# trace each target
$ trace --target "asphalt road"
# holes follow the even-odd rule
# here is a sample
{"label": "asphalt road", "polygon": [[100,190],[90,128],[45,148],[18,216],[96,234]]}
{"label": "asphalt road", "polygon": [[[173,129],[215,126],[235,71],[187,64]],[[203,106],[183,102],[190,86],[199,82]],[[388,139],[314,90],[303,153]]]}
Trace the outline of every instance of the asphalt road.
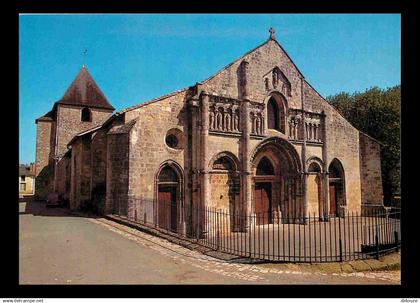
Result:
{"label": "asphalt road", "polygon": [[306,272],[299,270],[281,270],[265,265],[232,264],[209,257],[168,242],[164,240],[101,218],[92,218],[72,216],[67,211],[60,209],[47,209],[40,203],[20,203],[19,226],[19,276],[20,284],[399,284],[399,272],[345,273],[336,273],[328,274],[316,272]]}

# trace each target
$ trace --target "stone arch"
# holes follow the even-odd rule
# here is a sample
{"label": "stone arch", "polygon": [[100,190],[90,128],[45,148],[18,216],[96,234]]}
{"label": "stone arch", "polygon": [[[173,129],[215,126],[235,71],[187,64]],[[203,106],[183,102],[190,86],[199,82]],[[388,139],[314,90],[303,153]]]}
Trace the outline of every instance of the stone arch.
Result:
{"label": "stone arch", "polygon": [[329,216],[340,216],[344,215],[344,209],[346,205],[346,200],[345,177],[345,173],[344,168],[340,160],[335,157],[330,163],[328,167],[329,191]]}
{"label": "stone arch", "polygon": [[184,193],[184,175],[182,167],[175,161],[171,160],[168,160],[161,163],[155,175],[155,199],[156,203],[155,214],[155,218],[157,225],[161,228],[175,232],[179,232],[182,225],[185,221],[185,214],[183,213],[184,205],[183,201]]}
{"label": "stone arch", "polygon": [[306,177],[307,188],[306,197],[307,195],[308,214],[320,217],[324,217],[324,200],[323,189],[322,166],[323,168],[322,160],[317,157],[310,157],[307,161],[308,173]]}
{"label": "stone arch", "polygon": [[[233,153],[225,151],[217,154],[213,156],[209,163],[209,170],[210,197],[209,206],[227,211],[231,214],[239,214],[242,210],[240,200],[240,185],[239,162],[237,158]],[[232,231],[239,231],[241,227],[241,222],[238,220],[240,216],[230,216],[236,220],[230,220],[230,227]]]}
{"label": "stone arch", "polygon": [[237,157],[232,153],[228,151],[224,151],[214,155],[210,160],[208,165],[209,169],[213,169],[213,166],[216,161],[222,158],[226,158],[232,163],[233,167],[232,171],[238,172],[240,169],[239,165],[239,161]]}
{"label": "stone arch", "polygon": [[275,175],[274,168],[270,160],[265,156],[263,156],[259,162],[257,166],[256,173],[256,175]]}
{"label": "stone arch", "polygon": [[[253,210],[257,217],[257,224],[271,224],[277,217],[282,216],[285,222],[297,222],[303,220],[302,180],[300,159],[298,154],[294,147],[286,140],[277,137],[273,137],[263,141],[256,147],[251,156],[253,183]],[[258,165],[266,159],[273,165],[274,174],[270,175],[266,174],[261,175],[257,174]],[[261,217],[258,213],[268,213]]]}
{"label": "stone arch", "polygon": [[[278,150],[286,162],[290,164],[288,167],[287,173],[292,174],[298,174],[302,171],[302,167],[299,155],[294,147],[291,143],[284,139],[279,137],[272,137],[262,141],[253,151],[251,154],[250,161],[253,167],[255,168],[256,161],[261,150],[268,148],[273,148]],[[271,161],[278,161],[278,159],[272,155],[267,155]]]}
{"label": "stone arch", "polygon": [[265,129],[273,129],[279,131],[284,134],[288,133],[287,132],[287,123],[288,103],[286,98],[280,91],[274,90],[269,93],[265,99],[264,103],[266,108],[266,116],[267,118],[265,124]]}
{"label": "stone arch", "polygon": [[[308,168],[308,172],[313,172],[315,171],[310,171],[310,168],[312,164],[312,168],[315,168],[317,166],[319,167],[319,172],[323,172],[324,163],[323,162],[319,157],[314,156],[307,158],[306,164]],[[314,166],[315,164],[316,166]]]}

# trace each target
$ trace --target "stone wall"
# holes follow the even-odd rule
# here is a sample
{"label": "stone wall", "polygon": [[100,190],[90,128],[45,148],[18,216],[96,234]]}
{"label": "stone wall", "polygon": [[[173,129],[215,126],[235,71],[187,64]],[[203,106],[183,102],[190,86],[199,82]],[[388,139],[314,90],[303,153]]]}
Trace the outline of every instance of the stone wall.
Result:
{"label": "stone wall", "polygon": [[[238,74],[240,63],[246,59],[249,63],[248,67],[247,84],[250,100],[258,102],[264,102],[268,93],[274,89],[272,78],[273,68],[278,67],[285,76],[291,85],[291,90],[290,95],[286,92],[284,92],[288,100],[289,107],[300,108],[301,101],[301,81],[299,72],[283,50],[276,41],[270,40],[265,44],[258,47],[226,67],[215,75],[207,80],[203,84],[203,89],[207,92],[235,98],[239,98],[239,79]],[[282,92],[281,85],[275,88]],[[265,82],[266,77],[268,80],[268,90]]]}
{"label": "stone wall", "polygon": [[[119,213],[124,212],[130,219],[137,219],[138,214],[142,212],[141,205],[150,205],[156,201],[157,172],[162,165],[168,161],[176,162],[183,169],[182,178],[185,186],[182,190],[183,202],[202,200],[203,186],[203,178],[202,169],[209,170],[213,157],[222,152],[230,152],[241,161],[244,148],[241,134],[226,134],[210,132],[206,140],[202,140],[203,129],[201,127],[203,108],[199,105],[202,101],[195,100],[189,109],[186,102],[188,91],[183,90],[127,110],[123,113],[126,126],[135,120],[135,122],[125,133],[107,135],[107,152],[98,154],[99,166],[103,165],[103,158],[107,157],[107,211]],[[303,144],[299,139],[292,142],[302,162],[307,165],[307,158],[317,157],[325,164],[321,171],[326,171],[333,160],[337,159],[344,168],[345,201],[343,210],[360,211],[362,198],[361,189],[361,172],[364,168],[360,165],[361,157],[359,147],[359,132],[347,121],[321,96],[306,82],[296,67],[277,42],[270,40],[231,64],[212,77],[197,86],[198,96],[203,89],[206,93],[235,98],[242,96],[245,82],[249,100],[263,103],[274,90],[280,91],[286,99],[289,108],[302,109],[302,97],[304,110],[325,115],[325,131],[322,130],[321,137],[326,139],[323,146],[321,140],[307,144],[305,154]],[[228,182],[223,174],[210,175],[210,205],[226,208],[229,202],[226,196]],[[317,191],[316,176],[311,174],[308,178],[307,196],[310,213],[318,213],[318,198],[328,197],[328,184],[323,184],[321,191]],[[175,148],[170,148],[165,142],[165,136],[171,132],[180,134],[179,145]],[[253,136],[249,141],[249,157],[264,138],[260,136]],[[268,131],[267,136],[278,136],[287,139],[287,135]],[[104,149],[99,136],[97,153]],[[203,142],[207,143],[207,152],[202,151]],[[241,64],[244,59],[248,62],[245,69]],[[103,169],[97,177],[103,181]],[[114,208],[115,201],[122,201],[118,204],[119,209]],[[245,70],[246,82],[242,79]],[[322,115],[318,115],[320,120],[324,119]],[[361,161],[371,163],[370,159]],[[202,161],[204,154],[206,159]]]}
{"label": "stone wall", "polygon": [[[155,180],[157,172],[162,163],[169,160],[176,162],[180,167],[184,168],[183,177],[185,185],[185,170],[188,171],[188,163],[184,162],[186,158],[188,140],[187,139],[187,120],[185,100],[185,92],[181,92],[167,98],[140,108],[125,113],[125,120],[129,121],[133,119],[137,119],[136,123],[130,132],[129,175],[129,184],[128,193],[131,198],[132,203],[129,207],[129,217],[134,219],[135,213],[140,213],[140,202],[149,205],[155,201]],[[166,134],[172,129],[178,129],[180,132],[179,145],[176,149],[168,147],[165,142]],[[189,196],[184,187],[182,194],[185,198],[188,202]],[[147,215],[151,217],[152,213]]]}
{"label": "stone wall", "polygon": [[[282,92],[286,98],[289,108],[302,108],[301,91],[303,92],[304,110],[319,113],[325,112],[326,118],[326,157],[322,157],[322,149],[318,147],[309,147],[304,161],[311,156],[317,156],[325,162],[326,169],[333,159],[337,158],[343,166],[345,171],[346,209],[350,211],[360,211],[361,200],[359,154],[359,132],[347,121],[321,96],[304,80],[300,80],[300,73],[279,45],[272,40],[248,53],[212,77],[202,83],[202,87],[206,92],[237,98],[239,94],[239,66],[243,60],[248,60],[247,75],[247,82],[250,101],[264,102],[273,89],[270,73],[277,66],[291,84],[290,95],[287,90]],[[251,140],[251,151],[261,141]],[[216,151],[217,144],[210,144],[212,149],[210,156]],[[300,156],[302,147],[297,143],[295,146]],[[223,144],[223,148],[231,148],[231,144]],[[268,76],[268,89],[265,85],[265,80]],[[212,141],[228,141],[211,138]],[[232,145],[232,152],[236,149]],[[278,90],[282,91],[279,85]]]}
{"label": "stone wall", "polygon": [[72,147],[72,155],[71,162],[72,160],[71,171],[71,183],[70,206],[71,209],[78,209],[85,206],[89,201],[91,197],[91,147],[90,136],[84,136],[75,141]]}
{"label": "stone wall", "polygon": [[81,115],[82,107],[77,106],[63,105],[57,105],[57,118],[58,128],[57,137],[58,135],[57,144],[57,155],[60,155],[67,150],[67,145],[72,138],[77,134],[81,132],[102,124],[112,113],[112,110],[108,110],[93,108],[91,108],[91,112],[92,116],[91,122],[85,122],[81,121]]}
{"label": "stone wall", "polygon": [[308,211],[311,217],[312,216],[319,216],[320,191],[322,191],[322,189],[320,186],[320,177],[316,174],[309,174],[307,178],[307,191]]}
{"label": "stone wall", "polygon": [[239,178],[227,173],[221,173],[212,173],[210,176],[210,200],[207,206],[218,209],[232,212],[234,209],[234,205],[240,205],[239,196]]}
{"label": "stone wall", "polygon": [[55,127],[55,123],[52,121],[38,121],[37,124],[36,150],[35,183],[35,197],[38,199],[46,199],[48,193],[53,190],[53,178],[52,155],[54,151],[54,143],[53,136]]}
{"label": "stone wall", "polygon": [[57,191],[61,199],[68,201],[70,198],[70,190],[71,166],[70,168],[71,162],[71,158],[70,156],[66,156],[61,159],[58,162],[56,166],[56,193]]}
{"label": "stone wall", "polygon": [[107,140],[106,129],[100,129],[92,135],[91,148],[91,166],[92,171],[91,186],[91,194],[92,202],[97,206],[100,213],[104,213],[105,206],[106,190],[106,183],[107,149]]}
{"label": "stone wall", "polygon": [[381,172],[380,149],[380,144],[368,136],[362,133],[361,132],[359,136],[360,140],[360,156],[361,164],[360,168],[362,201],[362,207],[365,205],[383,205],[383,193]]}
{"label": "stone wall", "polygon": [[105,213],[115,213],[126,217],[128,213],[127,203],[129,174],[129,134],[107,134],[107,171],[106,194],[106,202]]}
{"label": "stone wall", "polygon": [[326,159],[322,158],[327,168],[334,158],[338,159],[344,168],[346,209],[349,211],[356,211],[360,212],[361,208],[360,170],[359,151],[359,131],[355,128],[342,116],[308,84],[305,81],[304,90],[305,110],[315,111],[320,112],[324,111],[325,115],[326,140],[325,144],[326,152]]}

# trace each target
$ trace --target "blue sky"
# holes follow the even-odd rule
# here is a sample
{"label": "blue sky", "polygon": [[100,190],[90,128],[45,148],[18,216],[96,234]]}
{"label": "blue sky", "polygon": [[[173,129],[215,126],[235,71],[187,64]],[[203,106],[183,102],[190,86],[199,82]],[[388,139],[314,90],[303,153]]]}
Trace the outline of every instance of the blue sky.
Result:
{"label": "blue sky", "polygon": [[[324,97],[344,91],[349,92],[362,91],[373,86],[384,88],[400,84],[401,37],[400,32],[400,14],[339,14],[335,15],[321,14],[275,14],[211,15],[159,14],[113,15],[20,15],[19,27],[19,159],[22,164],[35,161],[36,124],[34,120],[51,109],[54,102],[60,99],[84,63],[111,104],[118,110],[196,83],[203,80],[267,39],[269,26],[276,28],[276,37],[308,81]],[[85,48],[89,53],[83,55]]]}

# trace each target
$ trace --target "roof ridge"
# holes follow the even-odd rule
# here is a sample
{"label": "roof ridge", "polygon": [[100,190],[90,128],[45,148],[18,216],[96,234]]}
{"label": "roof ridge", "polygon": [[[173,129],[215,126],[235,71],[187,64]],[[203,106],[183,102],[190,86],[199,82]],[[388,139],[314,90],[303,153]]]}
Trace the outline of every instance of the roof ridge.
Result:
{"label": "roof ridge", "polygon": [[188,90],[190,86],[188,86],[188,87],[174,91],[170,93],[151,99],[142,102],[136,105],[134,105],[130,107],[128,107],[117,112],[118,114],[122,114],[135,109],[148,105],[155,102],[159,101],[177,94],[184,91]]}

